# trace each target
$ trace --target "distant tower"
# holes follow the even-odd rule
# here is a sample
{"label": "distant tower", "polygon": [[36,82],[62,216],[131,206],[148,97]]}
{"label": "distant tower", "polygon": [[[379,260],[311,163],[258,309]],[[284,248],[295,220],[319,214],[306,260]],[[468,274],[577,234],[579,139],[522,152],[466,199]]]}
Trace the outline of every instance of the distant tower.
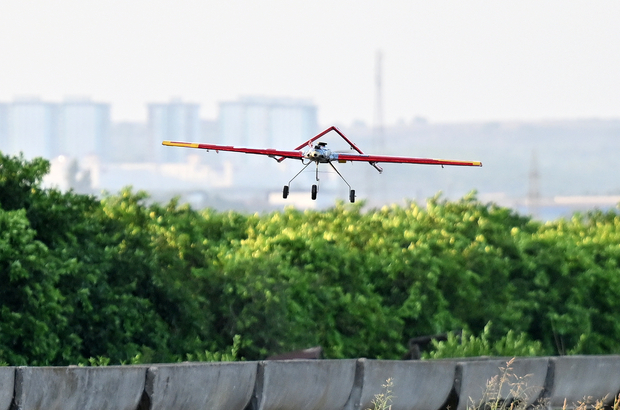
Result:
{"label": "distant tower", "polygon": [[527,205],[529,213],[534,217],[539,217],[539,209],[541,196],[540,193],[540,176],[538,168],[538,164],[537,155],[535,149],[532,152],[532,157],[530,166],[529,177],[528,182],[529,182],[527,198]]}
{"label": "distant tower", "polygon": [[22,152],[27,159],[42,157],[50,159],[58,154],[57,150],[58,142],[58,104],[44,102],[34,97],[26,97],[17,99],[9,105],[6,113],[7,119],[7,134],[6,149],[12,155]]}
{"label": "distant tower", "polygon": [[375,101],[374,124],[374,130],[373,135],[377,148],[382,148],[384,144],[383,138],[384,134],[383,96],[382,65],[383,55],[381,50],[376,51],[375,68]]}
{"label": "distant tower", "polygon": [[199,104],[191,103],[185,103],[177,98],[173,98],[169,103],[151,103],[147,104],[148,110],[148,136],[150,140],[149,147],[152,151],[151,158],[157,162],[184,162],[188,153],[183,150],[171,150],[167,149],[161,145],[161,141],[165,140],[182,141],[197,141],[200,137],[200,118],[199,114],[200,108]]}
{"label": "distant tower", "polygon": [[[382,66],[383,54],[381,50],[377,50],[375,57],[375,102],[372,135],[371,142],[372,140],[372,150],[381,153],[383,152],[384,144],[384,126],[383,103],[383,79]],[[383,185],[374,186],[373,182],[373,178],[366,177],[368,198],[382,198],[375,200],[375,203],[370,202],[368,203],[376,206],[381,204],[378,201],[383,201],[385,197],[384,192]],[[367,174],[373,174],[377,172],[374,169],[369,167],[366,171]]]}
{"label": "distant tower", "polygon": [[89,155],[96,155],[100,157],[107,157],[107,145],[109,141],[111,120],[110,113],[110,104],[93,102],[87,97],[75,97],[66,99],[58,107],[58,150],[60,154],[79,159]]}

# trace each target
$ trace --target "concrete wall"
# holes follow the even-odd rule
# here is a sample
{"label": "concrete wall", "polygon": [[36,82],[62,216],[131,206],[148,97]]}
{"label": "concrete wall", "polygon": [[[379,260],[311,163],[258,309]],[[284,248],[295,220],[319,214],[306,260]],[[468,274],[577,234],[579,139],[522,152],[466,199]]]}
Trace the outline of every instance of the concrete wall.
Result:
{"label": "concrete wall", "polygon": [[13,397],[14,391],[15,369],[11,367],[0,367],[0,410],[8,410],[10,406]]}
{"label": "concrete wall", "polygon": [[257,377],[257,362],[237,362],[233,363],[190,363],[170,365],[158,365],[150,367],[146,374],[146,402],[142,407],[154,410],[169,410],[216,409],[243,410],[248,404],[252,396]]}
{"label": "concrete wall", "polygon": [[387,388],[391,389],[392,403],[392,410],[417,409],[438,409],[443,408],[454,385],[456,362],[448,361],[392,361],[359,359],[356,385],[346,410],[361,410],[372,408],[375,395],[385,393]]}
{"label": "concrete wall", "polygon": [[291,409],[300,410],[342,409],[348,400],[354,385],[356,366],[356,360],[289,360],[285,361],[265,361],[260,364],[257,383],[252,405],[252,409],[261,410]]}
{"label": "concrete wall", "polygon": [[388,393],[383,386],[389,378],[392,410],[420,410],[465,409],[489,400],[484,394],[494,390],[501,401],[517,399],[549,408],[563,408],[565,398],[567,409],[575,408],[586,396],[611,402],[620,392],[620,356],[576,356],[570,357],[502,359],[496,358],[426,361],[342,360],[294,360],[226,363],[189,363],[140,366],[83,367],[0,367],[0,410],[157,410],[161,409],[190,410],[364,410],[372,407],[377,394]]}
{"label": "concrete wall", "polygon": [[13,397],[15,408],[27,410],[66,410],[70,409],[125,410],[133,410],[137,408],[144,391],[146,368],[129,366],[111,366],[109,367],[18,367],[15,376],[14,393]]}
{"label": "concrete wall", "polygon": [[565,399],[569,405],[583,400],[585,396],[589,396],[594,400],[606,398],[606,403],[612,403],[614,399],[620,393],[620,356],[586,356],[568,357],[564,356],[551,359],[554,382],[549,387],[549,400],[552,407],[561,408]]}
{"label": "concrete wall", "polygon": [[459,363],[457,382],[455,386],[459,399],[457,410],[464,410],[468,408],[477,407],[490,400],[520,400],[532,405],[542,401],[548,373],[549,363],[549,358],[519,358],[514,360],[510,359],[492,359],[481,361],[472,361]]}

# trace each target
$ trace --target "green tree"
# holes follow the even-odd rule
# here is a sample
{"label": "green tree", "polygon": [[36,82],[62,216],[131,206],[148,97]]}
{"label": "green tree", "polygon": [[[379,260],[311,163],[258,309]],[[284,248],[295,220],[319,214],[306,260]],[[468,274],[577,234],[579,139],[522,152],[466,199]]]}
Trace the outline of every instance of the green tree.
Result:
{"label": "green tree", "polygon": [[31,229],[24,210],[7,211],[0,209],[0,291],[0,360],[15,365],[44,365],[53,363],[56,358],[63,353],[62,336],[67,327],[66,312],[63,302],[63,297],[56,287],[64,268],[55,261],[44,244],[34,238],[36,233]]}

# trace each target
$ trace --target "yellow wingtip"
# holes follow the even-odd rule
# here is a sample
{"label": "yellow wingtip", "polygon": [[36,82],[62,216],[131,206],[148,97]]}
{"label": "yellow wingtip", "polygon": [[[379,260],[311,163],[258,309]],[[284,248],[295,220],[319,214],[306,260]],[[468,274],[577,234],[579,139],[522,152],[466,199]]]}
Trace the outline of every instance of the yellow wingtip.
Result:
{"label": "yellow wingtip", "polygon": [[199,144],[195,143],[188,143],[178,142],[168,141],[164,141],[163,140],[162,145],[168,146],[181,147],[198,148],[199,146]]}

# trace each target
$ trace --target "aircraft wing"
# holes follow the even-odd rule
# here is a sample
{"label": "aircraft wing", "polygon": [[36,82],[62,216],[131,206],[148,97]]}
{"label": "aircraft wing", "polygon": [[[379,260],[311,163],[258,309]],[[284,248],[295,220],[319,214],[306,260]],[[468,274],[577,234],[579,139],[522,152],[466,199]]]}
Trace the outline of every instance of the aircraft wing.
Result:
{"label": "aircraft wing", "polygon": [[195,148],[209,150],[213,150],[217,152],[222,151],[238,152],[243,153],[250,154],[265,155],[271,157],[299,159],[303,159],[303,153],[300,151],[291,151],[271,149],[265,149],[249,148],[210,144],[184,142],[168,141],[163,141],[161,145],[178,147]]}
{"label": "aircraft wing", "polygon": [[338,154],[337,158],[338,162],[355,161],[369,162],[371,164],[380,162],[387,163],[425,164],[432,165],[469,166],[482,166],[481,161],[470,161],[450,160],[406,157],[392,156],[378,155],[353,154]]}

